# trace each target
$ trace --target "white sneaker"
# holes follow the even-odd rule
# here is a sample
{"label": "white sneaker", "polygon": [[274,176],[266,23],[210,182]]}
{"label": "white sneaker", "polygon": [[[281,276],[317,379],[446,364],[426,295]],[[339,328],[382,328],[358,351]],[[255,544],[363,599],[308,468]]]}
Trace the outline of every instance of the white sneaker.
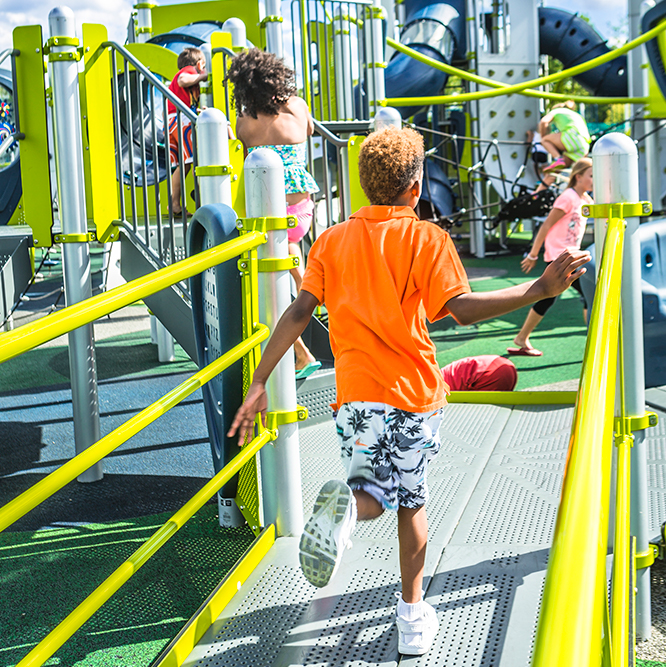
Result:
{"label": "white sneaker", "polygon": [[357,514],[355,498],[349,486],[340,480],[331,480],[322,487],[315,503],[312,515],[306,524],[299,544],[300,552],[299,557],[301,568],[306,579],[315,586],[320,587],[327,585],[339,567],[344,550],[355,527]]}
{"label": "white sneaker", "polygon": [[423,599],[421,599],[418,617],[407,620],[400,612],[401,606],[405,604],[398,592],[399,600],[396,610],[396,622],[398,629],[399,653],[403,655],[423,655],[429,651],[439,630],[439,624],[435,609]]}

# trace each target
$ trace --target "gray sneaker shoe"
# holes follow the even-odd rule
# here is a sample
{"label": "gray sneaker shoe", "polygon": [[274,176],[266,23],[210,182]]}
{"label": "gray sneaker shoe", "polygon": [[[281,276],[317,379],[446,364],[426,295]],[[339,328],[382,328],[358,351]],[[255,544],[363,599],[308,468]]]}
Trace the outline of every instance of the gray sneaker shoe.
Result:
{"label": "gray sneaker shoe", "polygon": [[356,503],[351,488],[345,483],[338,480],[331,480],[322,487],[315,503],[312,515],[306,524],[299,545],[300,550],[299,557],[301,568],[306,579],[315,586],[320,587],[327,585],[339,567],[343,552],[356,525]]}
{"label": "gray sneaker shoe", "polygon": [[433,607],[424,600],[420,602],[420,615],[415,619],[408,621],[401,617],[396,607],[396,622],[398,629],[399,653],[403,655],[423,655],[429,651],[439,630],[439,624],[436,613]]}

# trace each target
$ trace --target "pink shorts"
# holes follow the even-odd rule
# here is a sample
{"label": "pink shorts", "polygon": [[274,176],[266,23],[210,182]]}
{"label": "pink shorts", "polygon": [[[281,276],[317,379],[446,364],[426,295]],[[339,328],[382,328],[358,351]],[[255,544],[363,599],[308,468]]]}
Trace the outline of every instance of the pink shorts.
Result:
{"label": "pink shorts", "polygon": [[296,216],[298,223],[296,227],[288,229],[288,241],[291,243],[299,243],[305,235],[310,229],[313,216],[314,204],[310,198],[303,200],[295,205],[287,206],[287,216]]}

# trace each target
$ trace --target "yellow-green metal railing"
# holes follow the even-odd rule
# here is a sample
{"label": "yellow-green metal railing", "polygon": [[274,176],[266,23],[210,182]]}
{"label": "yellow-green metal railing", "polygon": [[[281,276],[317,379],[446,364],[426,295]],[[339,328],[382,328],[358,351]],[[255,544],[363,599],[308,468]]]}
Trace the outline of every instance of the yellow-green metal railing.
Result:
{"label": "yellow-green metal railing", "polygon": [[[558,81],[565,78],[571,77],[608,62],[656,37],[666,29],[666,21],[621,47],[603,55],[557,73],[535,79],[529,80],[519,84],[507,85],[465,73],[464,77],[486,86],[494,86],[495,90],[427,97],[397,98],[390,98],[380,101],[381,105],[388,106],[437,105],[451,103],[459,103],[517,93],[524,93],[540,97],[548,97],[552,95],[534,91],[527,93],[527,89],[533,88]],[[388,45],[418,60],[450,74],[454,74],[463,77],[462,71],[432,60],[413,50],[403,46],[393,40],[387,39]],[[631,102],[642,103],[648,102],[650,98],[604,98],[582,97],[585,102],[609,103],[608,100],[625,103]],[[569,95],[565,99],[572,99]]]}
{"label": "yellow-green metal railing", "polygon": [[221,488],[266,444],[276,437],[274,433],[265,429],[261,434],[244,447],[238,455],[209,481],[193,498],[180,509],[78,606],[25,657],[15,667],[35,667],[42,664],[50,657],[123,585],[206,503]]}
{"label": "yellow-green metal railing", "polygon": [[64,310],[32,323],[23,326],[0,336],[0,363],[5,361],[72,330],[137,301],[223,262],[249,251],[265,242],[264,234],[257,233],[248,233],[239,238],[215,247],[114,289],[71,306]]}
{"label": "yellow-green metal railing", "polygon": [[[251,261],[257,247],[266,241],[264,233],[249,232],[236,239],[210,249],[103,294],[67,308],[60,312],[0,336],[0,362],[8,360],[40,344],[221,263],[243,254],[248,256],[242,282],[246,315],[257,315],[256,293],[257,279],[256,261]],[[244,329],[245,339],[240,343],[124,424],[94,444],[0,509],[0,532],[87,469],[229,366],[247,355],[255,362],[259,344],[269,336],[269,329],[263,324],[252,325],[256,318],[251,317]],[[24,658],[18,665],[41,665],[51,656],[155,553],[220,489],[268,442],[276,438],[276,431],[262,428],[259,436],[248,445],[169,520]]]}
{"label": "yellow-green metal railing", "polygon": [[[510,85],[480,76],[466,70],[460,69],[429,57],[390,38],[386,39],[387,46],[407,55],[417,61],[454,76],[485,86],[497,89],[506,89],[511,87]],[[649,97],[602,97],[578,95],[571,95],[526,89],[517,91],[520,95],[557,101],[564,101],[571,100],[576,102],[600,104],[620,104],[631,103],[640,104],[649,102]],[[575,67],[552,75],[551,82],[579,74],[580,70],[572,73]],[[382,103],[385,106],[406,106],[405,99],[417,99],[416,98],[389,98]],[[451,101],[459,101],[462,95],[446,96]],[[475,95],[488,96],[485,92],[468,93],[468,95]],[[576,67],[581,67],[595,61],[589,61]],[[436,98],[417,98],[426,100],[432,100]],[[617,57],[616,52],[612,51],[613,58]],[[437,104],[442,103],[430,101],[429,104]],[[537,79],[532,81],[530,85],[535,85],[533,81],[541,81]],[[512,91],[505,91],[509,95]],[[657,26],[664,30],[663,26]]]}
{"label": "yellow-green metal railing", "polygon": [[[626,608],[614,608],[613,636],[609,638],[606,586],[606,566],[609,502],[620,319],[620,293],[623,250],[624,220],[610,219],[597,283],[565,471],[561,498],[551,550],[532,663],[533,667],[588,666],[606,664],[622,665],[624,662],[610,663],[611,638],[613,649],[627,636],[629,629],[624,620]],[[620,558],[629,547],[620,540],[628,540],[628,530],[615,536],[615,552]],[[618,488],[624,488],[628,465],[622,471],[618,466]],[[621,580],[615,585],[626,586]]]}

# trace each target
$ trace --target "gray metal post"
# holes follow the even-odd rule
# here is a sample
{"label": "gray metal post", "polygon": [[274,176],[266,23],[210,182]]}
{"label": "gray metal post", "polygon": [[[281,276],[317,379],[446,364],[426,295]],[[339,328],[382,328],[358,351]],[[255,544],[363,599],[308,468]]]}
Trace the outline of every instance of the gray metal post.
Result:
{"label": "gray metal post", "polygon": [[283,37],[281,15],[281,0],[266,0],[265,4],[267,17],[272,19],[266,23],[266,30],[267,50],[280,58],[284,57]]}
{"label": "gray metal post", "polygon": [[[261,449],[262,488],[264,519],[265,523],[275,522],[279,535],[300,535],[303,528],[303,512],[300,467],[298,423],[281,425],[276,442]],[[279,156],[269,149],[257,149],[247,157],[244,167],[247,215],[251,218],[269,216],[286,217],[286,209],[283,165]],[[286,270],[281,271],[261,273],[259,283],[260,319],[273,331],[278,320],[291,302],[290,273]],[[268,396],[268,410],[291,411],[297,408],[294,361],[293,353],[289,351],[280,361],[271,375],[267,386]],[[287,230],[268,231],[268,242],[257,249],[259,258],[286,258],[288,254]]]}
{"label": "gray metal post", "polygon": [[[53,95],[53,104],[56,168],[60,221],[63,235],[87,234],[87,221],[85,201],[83,158],[77,62],[74,57],[48,63]],[[69,356],[76,454],[80,453],[100,439],[99,411],[93,326],[89,323],[69,333]],[[68,306],[92,297],[90,256],[87,242],[65,242],[62,250],[65,297]],[[74,13],[67,7],[56,7],[49,14],[50,36],[73,38],[75,34]],[[103,477],[101,461],[77,477],[80,482],[93,482]],[[69,45],[54,45],[51,53],[76,52],[76,47]]]}
{"label": "gray metal post", "polygon": [[[640,240],[638,231],[639,217],[627,218],[623,259],[622,290],[622,315],[625,395],[625,405],[628,416],[642,416],[645,412],[645,395]],[[610,133],[598,140],[592,151],[595,201],[599,204],[628,202],[633,203],[639,201],[638,166],[638,153],[633,140],[621,133]],[[636,537],[638,554],[649,550],[648,494],[645,431],[634,431],[634,442],[631,461],[631,533]],[[643,568],[637,572],[636,625],[637,636],[645,640],[649,639],[651,631],[651,615],[650,568]],[[595,241],[603,236],[595,231]],[[595,228],[603,223],[595,220]]]}

